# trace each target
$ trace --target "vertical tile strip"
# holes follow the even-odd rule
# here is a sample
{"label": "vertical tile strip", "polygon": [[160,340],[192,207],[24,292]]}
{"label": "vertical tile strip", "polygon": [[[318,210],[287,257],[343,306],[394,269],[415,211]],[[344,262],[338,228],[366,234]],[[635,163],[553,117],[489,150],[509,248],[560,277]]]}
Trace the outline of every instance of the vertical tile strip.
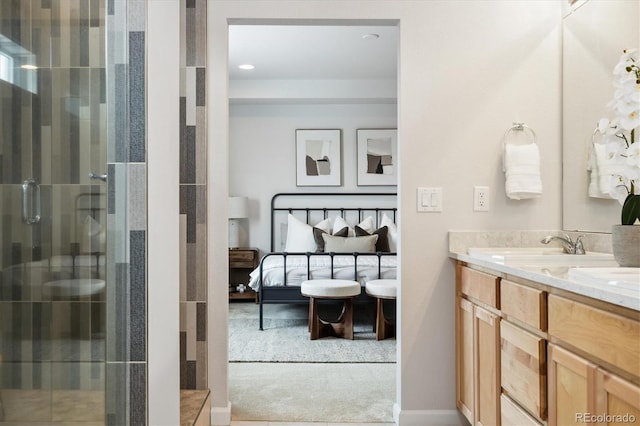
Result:
{"label": "vertical tile strip", "polygon": [[129,133],[130,137],[129,158],[129,162],[145,162],[146,113],[145,106],[145,33],[141,31],[131,31],[129,34],[129,102]]}
{"label": "vertical tile strip", "polygon": [[146,300],[146,250],[145,231],[130,231],[130,279],[131,283],[130,302],[130,361],[146,361],[146,321],[147,317]]}

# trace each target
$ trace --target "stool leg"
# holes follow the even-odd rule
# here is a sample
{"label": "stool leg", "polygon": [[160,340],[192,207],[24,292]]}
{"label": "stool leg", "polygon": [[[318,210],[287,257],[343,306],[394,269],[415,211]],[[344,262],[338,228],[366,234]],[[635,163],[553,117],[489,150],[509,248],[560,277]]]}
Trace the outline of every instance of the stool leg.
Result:
{"label": "stool leg", "polygon": [[382,340],[395,335],[395,326],[389,321],[385,318],[384,313],[384,300],[380,298],[376,298],[376,340]]}
{"label": "stool leg", "polygon": [[353,323],[353,306],[352,299],[350,298],[344,301],[345,307],[344,315],[343,319],[344,327],[343,337],[347,339],[354,340]]}
{"label": "stool leg", "polygon": [[375,327],[376,335],[376,340],[380,340],[384,339],[385,329],[385,321],[383,309],[383,300],[380,298],[376,298],[376,323]]}
{"label": "stool leg", "polygon": [[320,321],[318,315],[317,308],[317,301],[314,297],[310,298],[309,315],[309,324],[310,340],[315,340],[319,338],[320,330],[319,331],[320,325]]}

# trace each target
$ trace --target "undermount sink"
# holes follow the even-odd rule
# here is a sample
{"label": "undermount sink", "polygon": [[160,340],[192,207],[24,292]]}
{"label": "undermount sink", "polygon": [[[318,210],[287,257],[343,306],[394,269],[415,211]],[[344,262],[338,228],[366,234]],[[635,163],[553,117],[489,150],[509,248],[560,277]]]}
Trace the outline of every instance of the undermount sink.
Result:
{"label": "undermount sink", "polygon": [[603,267],[599,268],[580,267],[569,269],[568,275],[571,280],[578,281],[597,286],[604,286],[609,289],[614,288],[636,291],[640,291],[640,268],[620,267]]}
{"label": "undermount sink", "polygon": [[470,248],[467,250],[468,254],[479,259],[505,264],[530,265],[537,265],[592,266],[611,266],[614,261],[613,255],[608,253],[591,252],[587,252],[583,255],[568,254],[563,252],[562,248],[554,247],[516,247],[512,248]]}

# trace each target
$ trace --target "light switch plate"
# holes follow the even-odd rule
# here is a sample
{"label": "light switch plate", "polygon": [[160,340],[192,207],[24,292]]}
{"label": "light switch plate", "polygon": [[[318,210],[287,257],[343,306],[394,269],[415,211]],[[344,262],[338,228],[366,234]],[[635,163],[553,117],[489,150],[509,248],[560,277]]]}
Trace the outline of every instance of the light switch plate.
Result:
{"label": "light switch plate", "polygon": [[421,187],[417,189],[417,212],[441,212],[443,204],[442,187]]}

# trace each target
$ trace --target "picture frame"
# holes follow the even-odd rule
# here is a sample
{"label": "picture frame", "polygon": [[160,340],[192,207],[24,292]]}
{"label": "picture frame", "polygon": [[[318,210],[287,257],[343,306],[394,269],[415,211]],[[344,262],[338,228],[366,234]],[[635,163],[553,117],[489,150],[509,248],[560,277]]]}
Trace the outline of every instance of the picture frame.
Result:
{"label": "picture frame", "polygon": [[356,129],[357,157],[357,186],[392,186],[397,185],[397,129]]}
{"label": "picture frame", "polygon": [[341,186],[342,182],[342,129],[296,129],[296,186]]}

